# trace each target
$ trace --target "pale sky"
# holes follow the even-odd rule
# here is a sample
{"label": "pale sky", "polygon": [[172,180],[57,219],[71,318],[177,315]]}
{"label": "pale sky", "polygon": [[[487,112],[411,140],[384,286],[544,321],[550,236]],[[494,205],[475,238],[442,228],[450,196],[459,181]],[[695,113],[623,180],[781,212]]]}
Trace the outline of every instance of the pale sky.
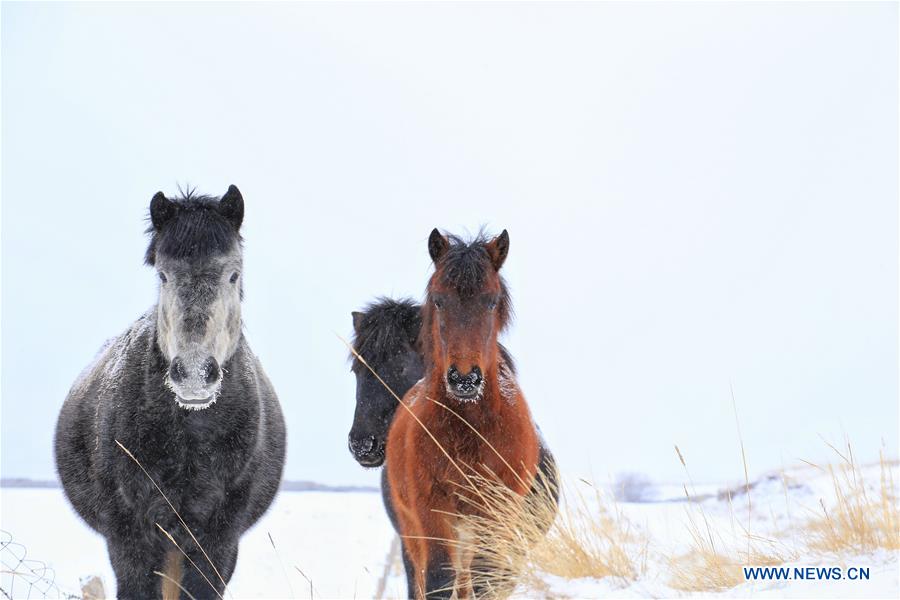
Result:
{"label": "pale sky", "polygon": [[218,196],[233,182],[246,198],[244,328],[280,396],[289,431],[286,478],[377,485],[378,472],[359,468],[345,448],[354,406],[354,382],[339,335],[350,336],[351,312],[382,293],[421,298],[430,269],[425,240],[434,226],[454,232],[509,229],[511,246],[505,269],[517,317],[505,341],[520,364],[520,385],[564,472],[603,480],[620,471],[640,471],[659,481],[684,479],[673,445],[681,447],[695,480],[743,480],[741,457],[729,387],[733,385],[751,472],[835,458],[819,436],[838,443],[846,433],[861,460],[876,459],[882,438],[895,456],[898,442],[898,47],[896,3],[753,4],[196,4],[2,4],[2,476],[53,477],[52,438],[58,411],[71,384],[105,339],[118,334],[156,301],[156,278],[142,263],[144,218],[152,195],[187,182]]}

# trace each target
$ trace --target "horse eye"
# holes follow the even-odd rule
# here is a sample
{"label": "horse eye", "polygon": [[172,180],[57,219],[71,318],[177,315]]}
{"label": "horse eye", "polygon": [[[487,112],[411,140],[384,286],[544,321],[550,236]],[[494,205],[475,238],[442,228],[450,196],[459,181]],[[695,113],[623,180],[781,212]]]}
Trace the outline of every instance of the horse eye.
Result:
{"label": "horse eye", "polygon": [[439,309],[441,309],[443,306],[443,302],[439,299],[435,298],[434,301],[434,305]]}
{"label": "horse eye", "polygon": [[162,283],[166,283],[168,281],[166,275],[162,272],[160,271],[158,274],[159,278]]}
{"label": "horse eye", "polygon": [[236,282],[239,276],[239,272],[235,272],[231,275],[230,279],[230,283],[232,283],[232,284]]}

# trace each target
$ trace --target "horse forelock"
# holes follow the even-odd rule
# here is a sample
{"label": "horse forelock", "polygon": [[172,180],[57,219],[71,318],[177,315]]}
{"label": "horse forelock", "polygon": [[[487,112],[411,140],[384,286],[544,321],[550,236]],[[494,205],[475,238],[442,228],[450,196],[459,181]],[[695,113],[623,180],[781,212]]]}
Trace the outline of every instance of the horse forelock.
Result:
{"label": "horse forelock", "polygon": [[[408,348],[415,348],[415,342],[419,334],[421,323],[420,307],[413,300],[407,299],[396,300],[388,298],[380,298],[364,308],[360,325],[353,335],[352,345],[355,351],[375,370],[386,361]],[[365,368],[355,354],[351,354],[353,373]]]}
{"label": "horse forelock", "polygon": [[421,308],[421,320],[422,324],[417,344],[420,353],[427,362],[431,362],[433,349],[432,326],[435,312],[432,294],[435,286],[439,283],[456,291],[462,299],[469,299],[482,292],[486,281],[491,272],[495,272],[499,281],[500,293],[496,309],[499,322],[497,332],[504,333],[512,318],[511,296],[503,275],[495,271],[487,247],[491,238],[481,231],[471,242],[454,235],[446,236],[451,245],[437,263],[426,290],[426,299]]}
{"label": "horse forelock", "polygon": [[215,255],[227,253],[241,246],[242,240],[239,231],[218,211],[219,198],[205,195],[197,195],[191,190],[186,190],[180,197],[170,200],[178,206],[174,215],[159,231],[150,224],[145,232],[151,236],[145,255],[145,264],[155,265],[157,253],[175,259],[203,259]]}
{"label": "horse forelock", "polygon": [[[495,273],[499,280],[500,292],[497,309],[500,322],[498,330],[502,333],[508,325],[512,315],[510,293],[504,278],[494,267],[487,247],[492,239],[482,232],[469,242],[457,236],[451,235],[446,236],[451,245],[435,266],[435,271],[429,281],[427,294],[430,300],[431,291],[437,281],[454,290],[464,300],[469,299],[483,292],[486,281],[491,274]],[[430,307],[431,302],[429,300],[423,310]]]}

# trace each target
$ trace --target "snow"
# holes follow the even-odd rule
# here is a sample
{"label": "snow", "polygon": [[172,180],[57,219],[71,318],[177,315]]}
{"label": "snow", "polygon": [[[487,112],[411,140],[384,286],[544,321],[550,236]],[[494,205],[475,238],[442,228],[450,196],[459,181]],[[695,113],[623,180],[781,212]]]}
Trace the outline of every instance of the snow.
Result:
{"label": "snow", "polygon": [[[871,578],[867,581],[819,581],[815,580],[768,582],[748,582],[724,592],[688,593],[671,588],[661,582],[639,581],[626,585],[605,579],[591,579],[566,580],[548,575],[546,580],[550,587],[549,595],[558,598],[654,598],[694,596],[716,598],[815,598],[819,599],[886,598],[898,598],[897,562],[895,557],[885,563],[871,569]],[[859,557],[853,564],[871,564],[871,557]],[[787,563],[788,566],[812,566],[807,563]]]}
{"label": "snow", "polygon": [[[242,539],[237,567],[228,589],[234,598],[309,598],[310,583],[298,572],[298,568],[311,580],[316,598],[368,598],[374,595],[382,576],[394,534],[383,508],[380,494],[365,492],[281,492],[268,512]],[[0,527],[27,550],[27,558],[42,561],[55,571],[54,580],[60,591],[74,593],[80,589],[80,579],[90,575],[100,575],[109,597],[115,592],[115,581],[102,537],[90,530],[72,510],[60,489],[31,489],[3,488],[0,492]],[[9,589],[10,575],[2,574],[0,588]],[[3,563],[8,564],[12,558],[9,551],[3,550]],[[22,580],[15,583],[21,595],[27,589]],[[268,538],[271,533],[277,552]]]}
{"label": "snow", "polygon": [[[685,486],[672,484],[655,486],[645,494],[662,499],[655,502],[620,502],[615,505],[624,518],[652,537],[646,569],[635,581],[629,582],[613,578],[568,580],[550,575],[542,576],[553,598],[635,598],[701,596],[708,597],[797,598],[900,598],[900,551],[879,550],[865,554],[854,552],[835,554],[812,551],[804,543],[803,526],[811,516],[821,514],[820,500],[831,508],[834,501],[833,477],[825,470],[804,466],[762,476],[751,482],[749,513],[744,483],[687,485],[687,490],[697,502],[685,502]],[[698,523],[708,521],[718,544],[740,550],[746,547],[748,529],[761,549],[774,548],[789,555],[784,567],[841,567],[844,572],[850,567],[869,567],[870,580],[825,580],[747,581],[730,589],[717,592],[687,592],[671,587],[669,559],[689,552],[691,542],[690,519]],[[880,488],[880,464],[871,464],[859,470],[869,493],[877,499]],[[612,499],[614,485],[601,490]],[[897,482],[897,464],[892,464],[890,471]],[[896,484],[891,491],[896,502],[898,490]],[[726,491],[731,490],[730,502]]]}
{"label": "snow", "polygon": [[[751,516],[748,526],[747,499],[742,483],[686,485],[693,496],[706,499],[694,502],[685,502],[683,485],[648,485],[647,495],[658,501],[619,502],[615,505],[624,518],[650,537],[646,568],[634,582],[613,578],[568,580],[550,575],[542,576],[552,598],[629,598],[701,596],[708,597],[815,598],[897,598],[900,594],[897,550],[833,555],[809,551],[802,542],[802,522],[819,509],[820,499],[830,506],[835,495],[830,474],[807,466],[756,478],[751,489]],[[396,537],[383,511],[380,494],[368,492],[282,492],[264,518],[242,538],[239,562],[227,598],[310,598],[340,598],[401,597],[406,589],[398,558]],[[103,540],[84,525],[68,505],[60,489],[0,489],[0,527],[26,548],[29,558],[40,559],[55,571],[54,581],[62,591],[76,593],[84,576],[100,575],[110,595],[115,588]],[[870,580],[837,580],[747,581],[727,590],[692,594],[672,587],[669,560],[688,551],[691,538],[688,523],[702,512],[723,543],[739,545],[745,528],[761,539],[776,539],[781,547],[791,551],[786,566],[870,567]],[[596,501],[595,490],[577,477],[566,477],[568,492],[580,490],[588,503]],[[874,492],[880,482],[878,464],[863,468],[864,479]],[[601,488],[601,495],[612,502],[614,484]],[[25,597],[27,587],[13,588],[14,596]],[[3,574],[0,587],[8,590],[10,575]],[[9,548],[3,550],[3,563],[9,563]],[[731,489],[731,501],[720,491]]]}

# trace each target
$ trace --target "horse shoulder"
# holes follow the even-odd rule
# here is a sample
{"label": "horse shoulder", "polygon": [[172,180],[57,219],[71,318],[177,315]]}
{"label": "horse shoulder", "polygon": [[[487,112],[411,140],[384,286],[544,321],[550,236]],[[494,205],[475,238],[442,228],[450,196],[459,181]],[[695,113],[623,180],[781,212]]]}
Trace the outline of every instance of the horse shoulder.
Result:
{"label": "horse shoulder", "polygon": [[502,399],[508,404],[514,405],[521,398],[522,393],[517,381],[515,374],[508,362],[501,356],[499,360],[497,376],[498,376],[498,385]]}
{"label": "horse shoulder", "polygon": [[425,386],[425,381],[424,378],[416,382],[406,393],[403,398],[403,402],[409,407],[415,406],[417,404],[421,404],[420,400],[424,396]]}
{"label": "horse shoulder", "polygon": [[285,428],[283,415],[276,391],[260,361],[250,349],[246,341],[242,338],[239,347],[239,351],[235,353],[236,367],[245,371],[247,380],[253,382],[252,389],[244,389],[243,394],[252,394],[259,408],[259,417],[258,430],[261,436],[274,438],[282,440],[280,445],[284,446]]}
{"label": "horse shoulder", "polygon": [[540,436],[531,414],[530,409],[523,393],[519,389],[516,399],[515,405],[516,423],[519,429],[520,438],[530,454],[534,454],[533,458],[537,462],[540,451]]}
{"label": "horse shoulder", "polygon": [[[504,464],[498,459],[488,461],[495,472],[499,474],[506,485],[524,494],[530,485],[539,466],[541,450],[540,438],[521,389],[516,388],[516,394],[509,401],[502,404],[500,421],[504,424],[504,433],[496,441],[496,448],[509,465]],[[524,488],[521,487],[524,480],[529,485]],[[513,474],[509,467],[514,468],[518,476]]]}
{"label": "horse shoulder", "polygon": [[[408,416],[405,411],[398,413],[391,426],[388,436],[386,451],[385,469],[393,506],[399,518],[411,508],[409,494],[411,490],[407,484],[406,465],[408,458],[406,450],[408,433],[408,428],[406,423]],[[400,519],[401,525],[405,522]]]}
{"label": "horse shoulder", "polygon": [[[234,463],[235,469],[227,483],[228,487],[238,489],[251,488],[251,522],[255,521],[268,506],[277,491],[281,479],[286,448],[286,428],[282,411],[276,392],[261,363],[242,337],[238,350],[233,357],[233,369],[242,371],[242,375],[234,378],[235,393],[250,404],[255,404],[255,408],[247,406],[247,425],[256,425],[239,435],[246,436],[246,446],[238,451]],[[229,415],[227,420],[233,420],[235,416]],[[217,439],[214,444],[221,443]]]}
{"label": "horse shoulder", "polygon": [[386,466],[394,500],[402,505],[407,505],[410,500],[409,496],[419,479],[414,472],[417,468],[420,427],[414,414],[420,412],[424,404],[424,383],[422,379],[409,389],[400,402],[405,406],[398,408],[389,430],[386,452]]}
{"label": "horse shoulder", "polygon": [[143,378],[143,355],[151,343],[152,324],[149,320],[152,310],[130,325],[128,329],[118,336],[108,339],[76,379],[69,391],[59,418],[59,430],[67,429],[83,436],[91,435],[95,437],[87,446],[96,451],[103,426],[107,422],[106,413],[110,412],[122,390],[130,389],[133,383]]}

